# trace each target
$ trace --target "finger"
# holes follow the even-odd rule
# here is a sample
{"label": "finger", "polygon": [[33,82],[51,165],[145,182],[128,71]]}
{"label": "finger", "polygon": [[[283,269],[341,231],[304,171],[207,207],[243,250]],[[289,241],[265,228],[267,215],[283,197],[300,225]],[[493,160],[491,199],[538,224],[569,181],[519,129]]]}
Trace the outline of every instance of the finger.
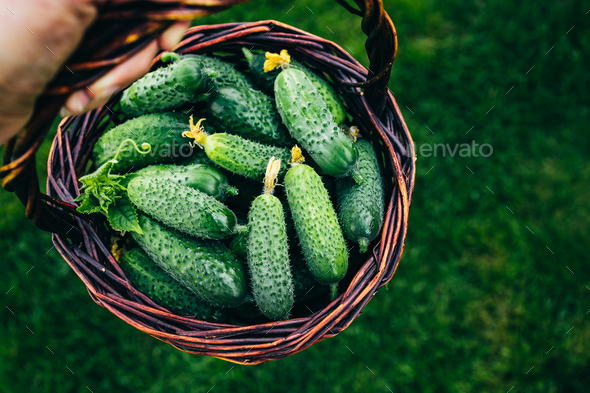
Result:
{"label": "finger", "polygon": [[190,21],[182,21],[176,23],[169,28],[155,41],[150,44],[135,55],[110,71],[85,89],[72,93],[66,102],[60,113],[63,116],[80,114],[104,104],[108,101],[112,94],[136,80],[148,72],[152,61],[158,50],[158,46],[165,50],[172,50],[180,41],[184,33],[190,24]]}
{"label": "finger", "polygon": [[154,40],[140,51],[124,62],[112,69],[106,74],[86,88],[72,93],[67,99],[61,112],[62,115],[75,115],[80,114],[97,107],[107,102],[111,95],[139,78],[149,71],[152,61],[158,50],[158,42]]}
{"label": "finger", "polygon": [[185,32],[192,22],[190,21],[185,21],[177,22],[170,27],[159,37],[158,41],[159,45],[163,50],[170,51],[174,50],[176,45],[180,42]]}

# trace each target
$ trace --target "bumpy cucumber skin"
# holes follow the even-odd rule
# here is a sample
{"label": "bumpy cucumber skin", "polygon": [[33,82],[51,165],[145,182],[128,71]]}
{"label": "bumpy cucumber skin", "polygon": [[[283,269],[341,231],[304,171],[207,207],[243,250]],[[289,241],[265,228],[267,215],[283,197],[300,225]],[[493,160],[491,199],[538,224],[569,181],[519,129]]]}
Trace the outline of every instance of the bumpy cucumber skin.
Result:
{"label": "bumpy cucumber skin", "polygon": [[292,68],[288,68],[280,73],[275,80],[275,97],[278,110],[284,123],[294,138],[303,146],[325,173],[335,177],[344,177],[350,175],[355,168],[358,157],[358,152],[354,144],[337,125],[329,111],[327,105],[309,79],[303,72]]}
{"label": "bumpy cucumber skin", "polygon": [[247,260],[250,271],[252,291],[257,304],[264,315],[273,320],[287,319],[293,304],[293,280],[290,267],[285,220],[282,205],[279,199],[271,195],[263,194],[256,198],[251,207],[248,217],[249,232],[248,239],[248,256]]}
{"label": "bumpy cucumber skin", "polygon": [[162,180],[171,181],[200,191],[222,202],[227,198],[227,194],[228,188],[233,189],[229,184],[226,176],[219,170],[211,166],[204,164],[190,164],[186,165],[152,165],[144,168],[130,175],[133,177],[141,176],[155,178]]}
{"label": "bumpy cucumber skin", "polygon": [[175,161],[176,155],[189,154],[192,150],[187,139],[182,137],[182,133],[189,130],[188,116],[172,113],[160,113],[158,114],[150,114],[131,119],[111,129],[100,137],[93,148],[92,156],[95,166],[99,167],[114,157],[122,142],[128,139],[134,140],[139,147],[143,143],[149,143],[152,150],[147,154],[139,154],[131,144],[126,144],[122,149],[118,157],[118,163],[113,166],[112,173],[125,173],[132,169],[136,170],[151,164],[168,163]]}
{"label": "bumpy cucumber skin", "polygon": [[237,219],[234,213],[216,199],[200,191],[169,181],[139,176],[132,179],[127,186],[127,193],[132,203],[140,210],[171,228],[190,235],[206,239],[220,239],[230,236],[236,228]]}
{"label": "bumpy cucumber skin", "polygon": [[200,55],[185,55],[186,58],[193,58],[198,60],[202,65],[205,68],[216,73],[216,77],[208,77],[212,88],[220,88],[224,86],[230,86],[254,88],[253,84],[246,75],[235,69],[234,65],[223,61],[217,58]]}
{"label": "bumpy cucumber skin", "polygon": [[223,307],[235,307],[243,303],[249,293],[245,268],[226,247],[217,242],[185,237],[177,232],[168,229],[163,225],[140,213],[139,222],[144,234],[132,233],[134,239],[153,261],[159,265],[162,269],[202,299],[216,306]]}
{"label": "bumpy cucumber skin", "polygon": [[281,146],[289,146],[291,139],[288,130],[282,125],[280,117],[274,106],[273,100],[261,92],[252,89],[226,86],[218,89],[210,94],[208,101],[208,118],[220,129],[258,142]]}
{"label": "bumpy cucumber skin", "polygon": [[337,180],[337,196],[338,216],[344,233],[347,238],[359,244],[362,253],[366,252],[368,243],[377,237],[383,224],[384,214],[384,195],[383,180],[375,151],[371,143],[365,140],[358,140],[357,145],[359,152],[359,160],[358,169],[365,181],[359,185],[349,178]]}
{"label": "bumpy cucumber skin", "polygon": [[[305,301],[321,295],[326,292],[327,287],[316,281],[306,264],[301,245],[298,241],[291,241],[289,244],[289,252],[291,263],[291,269],[293,278],[294,292],[294,299],[295,303]],[[284,213],[288,239],[297,239],[297,235],[291,212],[286,200],[282,202]]]}
{"label": "bumpy cucumber skin", "polygon": [[336,92],[331,84],[316,74],[306,67],[299,63],[296,68],[304,72],[318,91],[328,106],[330,112],[334,118],[334,121],[338,124],[343,124],[346,119],[346,113],[340,96]]}
{"label": "bumpy cucumber skin", "polygon": [[207,92],[209,79],[202,72],[203,68],[202,63],[199,59],[183,56],[178,61],[149,73],[134,83],[123,92],[120,102],[122,114],[129,117],[148,113],[161,112],[175,108],[194,100],[195,96]]}
{"label": "bumpy cucumber skin", "polygon": [[220,309],[214,307],[203,301],[191,291],[174,279],[155,263],[149,257],[141,248],[136,248],[127,252],[122,256],[120,265],[129,280],[132,282],[133,286],[151,299],[156,303],[161,306],[168,309],[178,315],[189,316],[194,316],[199,320],[203,320],[215,322],[222,322],[226,319]]}
{"label": "bumpy cucumber skin", "polygon": [[317,281],[324,284],[331,284],[336,283],[342,279],[346,273],[348,265],[348,254],[346,244],[335,212],[327,192],[319,176],[312,168],[304,164],[300,164],[292,167],[285,176],[284,183],[288,202],[305,259],[311,272]]}
{"label": "bumpy cucumber skin", "polygon": [[[328,287],[319,283],[313,276],[308,268],[300,245],[298,241],[289,241],[289,252],[291,264],[291,271],[293,279],[293,294],[295,303],[301,302],[323,295],[326,291]],[[230,250],[240,259],[246,261],[247,257],[248,244],[248,233],[240,233],[233,238],[229,246]],[[287,201],[282,202],[288,239],[296,239],[297,236]]]}
{"label": "bumpy cucumber skin", "polygon": [[243,232],[245,233],[240,233],[235,236],[230,243],[228,247],[240,260],[245,261],[247,260],[248,250],[247,246],[248,236],[248,232]]}
{"label": "bumpy cucumber skin", "polygon": [[[269,159],[273,157],[277,159],[281,159],[281,162],[286,163],[291,159],[291,154],[288,149],[263,144],[245,139],[235,135],[224,133],[215,133],[217,134],[208,135],[204,147],[207,156],[214,162],[221,167],[233,173],[247,177],[256,180],[262,180],[265,174]],[[284,174],[286,170],[282,169],[280,175]]]}
{"label": "bumpy cucumber skin", "polygon": [[[327,105],[337,124],[341,124],[345,122],[346,118],[346,113],[341,98],[330,83],[315,73],[310,69],[301,63],[292,58],[288,68],[296,69],[305,73],[323,98]],[[280,72],[282,68],[277,68],[269,72],[264,73],[264,63],[266,59],[263,54],[252,54],[252,56],[247,56],[249,68],[254,79],[265,93],[270,94],[274,94],[274,83],[277,76]]]}

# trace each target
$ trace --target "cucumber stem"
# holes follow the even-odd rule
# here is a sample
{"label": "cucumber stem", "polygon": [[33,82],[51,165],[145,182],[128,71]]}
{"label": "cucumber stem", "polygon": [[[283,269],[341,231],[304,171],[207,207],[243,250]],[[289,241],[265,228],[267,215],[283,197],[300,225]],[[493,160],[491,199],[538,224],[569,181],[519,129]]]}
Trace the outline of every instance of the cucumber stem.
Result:
{"label": "cucumber stem", "polygon": [[246,225],[236,225],[234,228],[234,233],[237,234],[248,233],[249,231],[249,227]]}
{"label": "cucumber stem", "polygon": [[248,50],[244,47],[243,46],[242,51],[247,61],[250,63],[253,61],[254,57],[254,56],[251,51],[252,50]]}
{"label": "cucumber stem", "polygon": [[363,237],[358,240],[360,251],[360,253],[366,253],[368,249],[368,246],[369,242],[367,238]]}
{"label": "cucumber stem", "polygon": [[335,283],[330,285],[330,293],[331,301],[334,301],[336,298],[338,294],[337,285],[337,283]]}
{"label": "cucumber stem", "polygon": [[175,62],[179,60],[180,59],[180,55],[174,52],[166,52],[161,55],[161,61],[165,62],[166,63],[171,62]]}
{"label": "cucumber stem", "polygon": [[226,194],[231,196],[235,196],[239,194],[239,189],[236,187],[225,184],[224,184],[220,187],[222,188],[221,191],[222,194]]}
{"label": "cucumber stem", "polygon": [[216,78],[218,76],[218,72],[208,67],[204,67],[201,72],[207,77],[210,79]]}

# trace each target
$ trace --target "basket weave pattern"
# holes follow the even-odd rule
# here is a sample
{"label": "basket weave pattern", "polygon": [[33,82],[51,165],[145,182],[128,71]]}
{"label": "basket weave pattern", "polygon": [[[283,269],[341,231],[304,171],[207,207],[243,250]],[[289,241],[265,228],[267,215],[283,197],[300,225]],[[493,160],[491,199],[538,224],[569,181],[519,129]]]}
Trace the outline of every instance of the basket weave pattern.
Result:
{"label": "basket weave pattern", "polygon": [[[224,60],[235,61],[242,57],[241,47],[277,52],[285,48],[295,57],[330,76],[343,94],[349,110],[365,138],[372,140],[377,151],[385,156],[384,177],[389,184],[386,193],[386,218],[380,241],[376,240],[367,260],[363,263],[346,288],[341,287],[342,294],[329,304],[314,308],[309,316],[283,321],[247,326],[236,326],[199,321],[189,317],[180,317],[160,307],[132,287],[109,251],[110,235],[101,216],[95,215],[75,218],[83,239],[80,243],[68,241],[67,234],[53,234],[53,240],[57,249],[85,284],[93,300],[133,326],[184,351],[217,357],[240,364],[254,364],[279,359],[302,350],[319,341],[337,334],[348,326],[358,315],[377,290],[392,278],[401,256],[406,235],[409,208],[414,181],[414,156],[411,138],[394,98],[388,90],[380,104],[382,115],[377,116],[367,96],[360,91],[370,73],[340,47],[331,42],[276,21],[203,26],[190,29],[176,51],[182,53],[208,54],[221,52],[229,54]],[[67,118],[62,121],[52,147],[48,163],[49,177],[47,185],[48,195],[72,205],[79,194],[77,177],[82,176],[94,143],[104,130],[100,123],[107,118],[117,118],[110,108],[119,97],[115,97],[107,105],[81,116]],[[153,64],[159,65],[157,57]]]}
{"label": "basket weave pattern", "polygon": [[142,1],[125,3],[119,2],[106,2],[100,6],[98,18],[87,31],[78,49],[71,56],[62,69],[49,84],[43,94],[37,98],[32,117],[21,132],[6,143],[0,175],[3,189],[14,193],[26,207],[25,215],[40,229],[55,233],[68,234],[69,238],[81,241],[82,235],[71,216],[73,212],[67,204],[41,193],[36,171],[35,154],[67,97],[74,91],[84,89],[113,68],[127,60],[146,46],[176,21],[181,20],[189,20],[221,11],[249,0],[179,0],[179,2],[161,3]]}

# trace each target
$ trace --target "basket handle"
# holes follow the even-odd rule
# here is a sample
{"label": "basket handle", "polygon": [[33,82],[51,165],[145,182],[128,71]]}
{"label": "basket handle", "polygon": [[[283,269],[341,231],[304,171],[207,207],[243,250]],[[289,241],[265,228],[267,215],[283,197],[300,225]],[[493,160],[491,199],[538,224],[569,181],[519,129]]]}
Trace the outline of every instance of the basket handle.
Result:
{"label": "basket handle", "polygon": [[[0,175],[3,188],[15,194],[26,208],[25,214],[40,229],[67,237],[78,242],[83,238],[77,227],[72,205],[41,193],[36,168],[35,155],[59,110],[70,93],[91,84],[111,69],[131,57],[177,20],[185,20],[218,12],[249,0],[184,0],[184,4],[174,3],[161,4],[145,2],[118,4],[107,3],[100,12],[98,20],[91,26],[78,50],[67,60],[68,69],[59,73],[37,100],[32,117],[21,132],[6,143]],[[370,72],[367,81],[354,85],[363,88],[370,104],[379,117],[383,112],[387,85],[397,50],[397,37],[393,23],[384,10],[382,0],[353,0],[359,8],[354,8],[344,0],[334,0],[352,13],[363,17],[361,27],[367,38],[365,46],[370,62]]]}
{"label": "basket handle", "polygon": [[385,97],[393,63],[397,53],[397,34],[393,23],[383,6],[382,0],[354,0],[359,8],[358,10],[349,5],[345,0],[334,0],[339,4],[352,13],[362,17],[361,29],[367,37],[365,48],[369,58],[369,77],[365,82],[353,84],[349,84],[349,86],[364,87],[364,94],[367,96],[369,103],[379,118],[381,117],[385,108]]}

